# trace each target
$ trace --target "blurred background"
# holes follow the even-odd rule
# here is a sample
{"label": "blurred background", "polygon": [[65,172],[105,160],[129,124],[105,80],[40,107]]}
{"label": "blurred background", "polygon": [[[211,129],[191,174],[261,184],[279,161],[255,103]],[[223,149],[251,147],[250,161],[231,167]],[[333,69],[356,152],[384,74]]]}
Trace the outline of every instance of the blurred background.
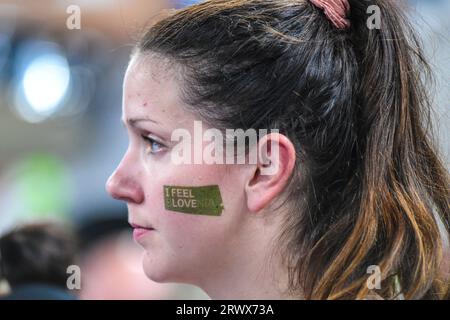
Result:
{"label": "blurred background", "polygon": [[[78,259],[82,272],[82,289],[74,294],[83,299],[208,299],[202,291],[192,286],[153,283],[144,276],[141,265],[142,250],[134,243],[128,226],[126,206],[122,203],[111,199],[105,192],[105,182],[120,160],[127,147],[127,136],[120,123],[122,80],[132,46],[141,32],[165,9],[180,8],[198,1],[156,0],[0,0],[0,235],[25,222],[53,220],[70,224],[80,240]],[[410,18],[421,36],[429,59],[435,72],[436,84],[429,90],[434,98],[434,124],[442,156],[450,168],[450,0],[410,0]]]}

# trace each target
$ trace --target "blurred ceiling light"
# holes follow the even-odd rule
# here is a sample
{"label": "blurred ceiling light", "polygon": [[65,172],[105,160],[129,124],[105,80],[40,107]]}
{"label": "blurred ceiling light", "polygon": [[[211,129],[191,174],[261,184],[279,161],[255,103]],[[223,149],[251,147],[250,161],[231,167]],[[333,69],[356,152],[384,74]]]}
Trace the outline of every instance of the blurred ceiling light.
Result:
{"label": "blurred ceiling light", "polygon": [[23,88],[26,99],[30,106],[36,113],[43,114],[47,114],[51,113],[56,109],[67,93],[69,87],[70,77],[70,70],[66,59],[59,55],[53,54],[49,54],[35,58],[30,64],[26,70],[23,79]]}
{"label": "blurred ceiling light", "polygon": [[58,50],[53,46],[44,47],[40,44],[33,49],[45,49],[33,51],[37,54],[23,61],[23,70],[20,74],[16,88],[16,110],[23,119],[29,122],[40,122],[52,116],[64,103],[70,91],[71,77],[71,71],[66,57]]}

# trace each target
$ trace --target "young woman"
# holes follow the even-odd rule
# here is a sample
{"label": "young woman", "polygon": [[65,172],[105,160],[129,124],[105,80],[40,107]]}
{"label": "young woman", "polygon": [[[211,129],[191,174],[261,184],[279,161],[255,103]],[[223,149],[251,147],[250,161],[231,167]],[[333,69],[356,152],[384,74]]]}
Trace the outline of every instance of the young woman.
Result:
{"label": "young woman", "polygon": [[[439,158],[430,136],[429,121],[430,103],[422,80],[428,69],[418,42],[396,2],[388,0],[212,0],[180,10],[161,20],[146,32],[132,56],[124,81],[123,118],[131,143],[120,164],[107,183],[107,189],[113,197],[127,202],[130,222],[135,229],[135,238],[145,248],[144,269],[150,279],[161,282],[182,282],[200,286],[212,299],[364,299],[374,297],[385,299],[446,299],[449,293],[449,255],[450,192],[448,172]],[[196,138],[199,120],[202,134],[213,128],[225,133],[227,129],[268,129],[245,152],[258,151],[257,162],[234,163],[175,162],[173,154],[181,151],[173,133],[180,129]],[[379,26],[368,22],[370,10],[381,13]],[[205,139],[199,144],[204,152],[214,139]],[[186,144],[194,149],[198,140]]]}

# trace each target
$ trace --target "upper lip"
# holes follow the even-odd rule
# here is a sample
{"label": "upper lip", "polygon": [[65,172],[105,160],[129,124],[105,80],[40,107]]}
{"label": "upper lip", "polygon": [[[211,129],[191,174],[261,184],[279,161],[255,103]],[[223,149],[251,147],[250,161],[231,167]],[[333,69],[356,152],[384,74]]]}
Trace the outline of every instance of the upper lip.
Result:
{"label": "upper lip", "polygon": [[148,225],[142,225],[132,222],[128,223],[130,224],[132,228],[147,229],[155,229],[152,226]]}

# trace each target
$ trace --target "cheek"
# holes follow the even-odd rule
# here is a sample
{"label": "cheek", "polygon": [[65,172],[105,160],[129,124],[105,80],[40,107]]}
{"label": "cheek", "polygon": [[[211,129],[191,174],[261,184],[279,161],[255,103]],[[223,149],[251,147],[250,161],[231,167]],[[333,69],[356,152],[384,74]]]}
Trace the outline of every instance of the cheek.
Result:
{"label": "cheek", "polygon": [[203,276],[208,272],[215,270],[223,264],[224,257],[228,257],[232,247],[233,236],[235,232],[228,222],[223,217],[199,216],[181,213],[174,213],[168,212],[166,215],[164,229],[162,235],[162,245],[158,255],[168,270],[179,276],[198,278]]}
{"label": "cheek", "polygon": [[[199,250],[204,250],[205,245],[212,245],[216,242],[223,242],[226,235],[233,231],[234,225],[238,222],[236,218],[242,208],[243,198],[236,183],[232,184],[224,166],[220,165],[169,165],[165,168],[157,171],[158,173],[149,178],[149,181],[145,187],[147,214],[154,219],[157,227],[160,228],[166,242],[171,246],[173,250],[185,249],[189,246]],[[195,186],[218,185],[223,203],[224,209],[220,216],[213,216],[183,213],[165,210],[164,185],[175,186]]]}
{"label": "cheek", "polygon": [[[238,180],[242,175],[237,174],[231,175],[223,165],[185,165],[179,166],[167,164],[155,170],[153,174],[145,174],[148,180],[145,186],[146,204],[145,211],[147,215],[147,220],[154,222],[158,232],[153,242],[149,241],[146,247],[146,253],[144,261],[144,269],[149,278],[158,281],[187,282],[203,277],[208,272],[222,268],[227,258],[236,250],[236,235],[241,232],[242,224],[241,220],[245,198],[243,194],[243,184]],[[175,186],[195,186],[218,185],[221,195],[224,207],[220,216],[211,216],[182,213],[165,210],[164,185]]]}

